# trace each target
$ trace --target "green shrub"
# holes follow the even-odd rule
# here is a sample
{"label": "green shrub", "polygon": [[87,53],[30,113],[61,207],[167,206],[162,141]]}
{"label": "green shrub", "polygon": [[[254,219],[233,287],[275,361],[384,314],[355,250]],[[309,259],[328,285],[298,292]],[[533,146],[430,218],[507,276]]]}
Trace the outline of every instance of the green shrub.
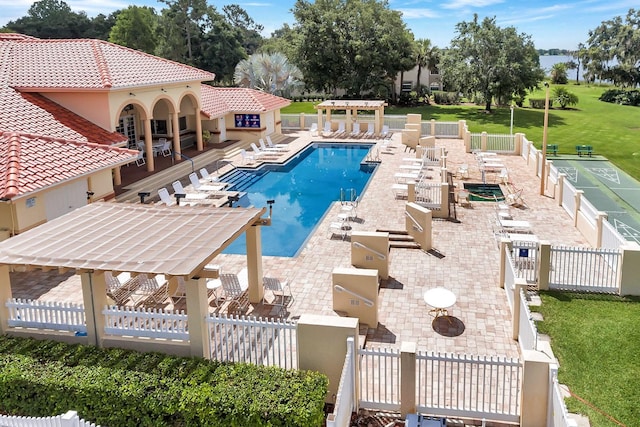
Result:
{"label": "green shrub", "polygon": [[455,92],[450,92],[434,91],[433,93],[434,103],[442,105],[455,105],[460,103],[460,97],[459,93]]}
{"label": "green shrub", "polygon": [[30,416],[47,416],[75,410],[84,418],[101,425],[125,427],[132,426],[321,426],[324,416],[324,400],[327,389],[327,377],[318,373],[242,364],[223,363],[194,358],[183,358],[154,353],[140,353],[119,349],[101,349],[94,347],[0,336],[0,412]]}
{"label": "green shrub", "polygon": [[[529,98],[530,107],[536,109],[544,109],[545,107],[545,99]],[[549,98],[549,107],[551,108],[553,104],[553,100]]]}
{"label": "green shrub", "polygon": [[599,100],[606,102],[619,104],[623,105],[640,106],[640,90],[636,89],[632,90],[611,89],[606,91],[600,96]]}

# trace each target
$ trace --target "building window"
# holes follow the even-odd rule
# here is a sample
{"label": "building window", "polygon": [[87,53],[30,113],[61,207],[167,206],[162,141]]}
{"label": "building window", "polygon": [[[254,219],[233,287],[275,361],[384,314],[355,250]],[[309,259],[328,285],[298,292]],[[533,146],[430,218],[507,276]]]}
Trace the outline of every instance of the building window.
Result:
{"label": "building window", "polygon": [[151,122],[152,134],[156,135],[160,134],[161,135],[166,135],[168,134],[167,127],[167,121],[165,120],[151,120]]}
{"label": "building window", "polygon": [[187,120],[186,116],[181,116],[183,117],[179,117],[179,129],[181,132],[187,130]]}
{"label": "building window", "polygon": [[401,91],[404,92],[411,92],[413,88],[413,86],[412,81],[404,81],[402,82]]}

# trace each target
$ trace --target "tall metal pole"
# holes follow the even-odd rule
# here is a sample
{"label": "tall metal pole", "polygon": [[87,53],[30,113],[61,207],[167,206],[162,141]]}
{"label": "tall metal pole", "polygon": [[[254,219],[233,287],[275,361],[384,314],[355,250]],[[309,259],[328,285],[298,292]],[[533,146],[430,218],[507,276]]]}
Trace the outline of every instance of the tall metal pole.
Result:
{"label": "tall metal pole", "polygon": [[545,99],[545,106],[544,119],[543,130],[542,153],[542,163],[541,167],[540,188],[540,195],[544,195],[545,189],[545,175],[547,144],[548,119],[549,107],[549,86],[548,82],[544,82],[546,92]]}
{"label": "tall metal pole", "polygon": [[510,135],[513,135],[513,126],[514,110],[514,106],[512,103],[510,106]]}

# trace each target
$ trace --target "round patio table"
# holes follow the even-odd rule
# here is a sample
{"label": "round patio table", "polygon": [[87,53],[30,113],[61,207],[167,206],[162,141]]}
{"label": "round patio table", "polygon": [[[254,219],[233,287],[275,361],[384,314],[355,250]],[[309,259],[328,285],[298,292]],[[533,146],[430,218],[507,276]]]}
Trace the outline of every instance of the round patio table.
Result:
{"label": "round patio table", "polygon": [[424,291],[423,298],[426,304],[433,308],[429,313],[434,313],[436,318],[439,316],[448,316],[448,311],[447,309],[454,305],[456,301],[456,295],[450,290],[441,287],[437,287]]}

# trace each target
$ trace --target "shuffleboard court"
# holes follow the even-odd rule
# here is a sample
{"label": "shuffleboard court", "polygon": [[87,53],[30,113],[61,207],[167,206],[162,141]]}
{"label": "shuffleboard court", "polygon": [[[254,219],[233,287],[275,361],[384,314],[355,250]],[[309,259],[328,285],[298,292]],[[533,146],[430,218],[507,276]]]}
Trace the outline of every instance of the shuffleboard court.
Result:
{"label": "shuffleboard court", "polygon": [[553,164],[560,173],[564,173],[566,177],[576,189],[583,190],[586,198],[599,210],[607,213],[609,222],[616,228],[618,232],[628,240],[640,243],[640,183],[607,160],[554,159]]}

